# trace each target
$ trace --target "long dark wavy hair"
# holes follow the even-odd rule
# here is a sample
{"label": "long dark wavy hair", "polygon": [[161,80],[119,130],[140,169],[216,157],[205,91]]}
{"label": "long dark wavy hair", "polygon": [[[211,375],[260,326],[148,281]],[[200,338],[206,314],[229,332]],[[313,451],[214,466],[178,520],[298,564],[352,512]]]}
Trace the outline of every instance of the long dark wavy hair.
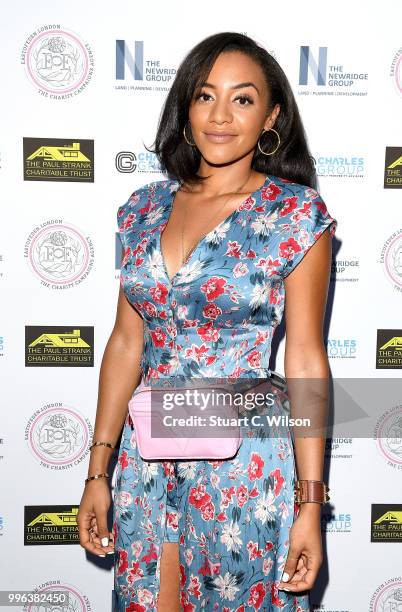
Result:
{"label": "long dark wavy hair", "polygon": [[[267,51],[248,36],[234,32],[224,32],[209,36],[196,45],[181,62],[170,90],[163,106],[152,151],[156,154],[163,172],[171,178],[190,183],[198,183],[203,180],[197,173],[200,163],[201,155],[198,149],[187,144],[183,136],[183,129],[188,121],[190,104],[195,93],[206,80],[217,57],[223,52],[235,51],[244,53],[257,62],[263,71],[270,95],[270,112],[278,102],[281,108],[274,127],[280,136],[281,144],[276,153],[270,156],[262,155],[256,146],[251,166],[255,171],[287,179],[316,189],[317,179],[314,162],[309,150],[304,129],[295,98],[286,75],[276,60]],[[265,150],[273,150],[277,145],[277,137],[272,131],[264,134],[262,145]]]}

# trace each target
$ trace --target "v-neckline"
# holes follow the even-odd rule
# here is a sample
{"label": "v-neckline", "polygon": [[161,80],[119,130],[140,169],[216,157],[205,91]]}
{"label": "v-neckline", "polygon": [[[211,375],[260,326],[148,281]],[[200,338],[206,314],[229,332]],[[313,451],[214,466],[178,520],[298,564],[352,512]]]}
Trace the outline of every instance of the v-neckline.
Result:
{"label": "v-neckline", "polygon": [[172,182],[174,188],[166,199],[167,203],[167,219],[165,214],[166,219],[159,228],[158,235],[158,243],[159,251],[163,265],[165,275],[171,287],[176,277],[183,271],[183,270],[195,253],[202,245],[208,235],[217,230],[231,219],[236,213],[241,212],[245,203],[251,198],[255,201],[252,206],[248,211],[253,209],[257,197],[263,189],[267,186],[267,182],[272,179],[271,175],[265,175],[265,179],[263,184],[253,192],[248,195],[231,213],[214,227],[201,237],[177,271],[170,278],[168,271],[165,258],[163,253],[161,241],[162,234],[168,223],[172,212],[175,197],[180,187],[180,181],[174,179]]}

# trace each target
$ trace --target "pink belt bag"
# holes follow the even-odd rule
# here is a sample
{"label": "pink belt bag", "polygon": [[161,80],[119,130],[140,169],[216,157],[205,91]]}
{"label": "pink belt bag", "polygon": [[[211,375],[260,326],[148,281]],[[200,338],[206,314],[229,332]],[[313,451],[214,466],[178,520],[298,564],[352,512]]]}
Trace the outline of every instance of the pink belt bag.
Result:
{"label": "pink belt bag", "polygon": [[[226,427],[226,436],[216,437],[217,429],[215,429],[214,436],[206,437],[200,437],[201,428],[197,426],[196,433],[186,438],[179,426],[169,427],[160,425],[161,420],[169,414],[166,409],[162,409],[158,403],[158,393],[170,391],[166,389],[153,389],[140,383],[128,404],[129,413],[135,429],[138,450],[141,457],[146,460],[191,460],[204,459],[217,460],[231,458],[235,456],[242,443],[241,431],[237,419],[233,423],[230,419],[230,427]],[[198,417],[208,419],[212,412],[207,406],[203,411],[199,410]],[[154,435],[163,429],[164,433],[163,438]],[[216,406],[213,411],[213,415],[218,415]],[[151,410],[151,399],[153,400],[152,411]]]}

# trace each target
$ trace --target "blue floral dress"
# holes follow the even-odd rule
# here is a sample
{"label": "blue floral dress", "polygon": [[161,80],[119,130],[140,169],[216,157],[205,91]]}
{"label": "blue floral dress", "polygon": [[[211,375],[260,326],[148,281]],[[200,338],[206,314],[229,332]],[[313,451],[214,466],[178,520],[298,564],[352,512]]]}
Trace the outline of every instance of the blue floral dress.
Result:
{"label": "blue floral dress", "polygon": [[[269,174],[263,186],[248,197],[223,221],[201,239],[179,271],[169,280],[161,249],[161,234],[168,221],[179,182],[175,180],[156,181],[136,190],[118,210],[117,219],[124,251],[121,267],[121,283],[127,298],[144,320],[144,346],[141,362],[142,382],[148,386],[152,381],[167,378],[184,381],[194,377],[266,378],[270,376],[269,361],[273,335],[282,318],[285,298],[284,280],[328,226],[332,236],[337,226],[316,190]],[[298,511],[294,503],[295,458],[291,437],[245,437],[235,457],[227,460],[168,461],[148,462],[139,456],[134,428],[127,414],[114,479],[113,529],[115,540],[115,610],[119,612],[143,612],[156,609],[160,582],[160,558],[164,541],[179,542],[181,607],[184,611],[215,610],[226,612],[272,611],[303,612],[309,609],[308,592],[294,594],[278,589],[289,547],[289,530]]]}

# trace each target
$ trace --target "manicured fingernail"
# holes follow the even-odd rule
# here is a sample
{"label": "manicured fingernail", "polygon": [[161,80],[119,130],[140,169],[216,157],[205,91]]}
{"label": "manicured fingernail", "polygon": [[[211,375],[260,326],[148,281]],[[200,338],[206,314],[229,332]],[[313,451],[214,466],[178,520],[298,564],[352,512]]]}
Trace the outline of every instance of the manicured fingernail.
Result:
{"label": "manicured fingernail", "polygon": [[289,579],[289,574],[286,572],[284,572],[282,576],[282,580],[283,582],[287,582]]}
{"label": "manicured fingernail", "polygon": [[290,592],[290,589],[286,588],[283,587],[282,590],[289,592]]}
{"label": "manicured fingernail", "polygon": [[114,553],[113,549],[112,551],[110,551],[106,554],[110,554],[108,555],[113,554],[114,554]]}
{"label": "manicured fingernail", "polygon": [[104,547],[108,546],[109,542],[109,538],[105,536],[105,537],[102,538],[101,541],[102,546]]}
{"label": "manicured fingernail", "polygon": [[100,554],[97,556],[102,557],[106,557],[106,554]]}

